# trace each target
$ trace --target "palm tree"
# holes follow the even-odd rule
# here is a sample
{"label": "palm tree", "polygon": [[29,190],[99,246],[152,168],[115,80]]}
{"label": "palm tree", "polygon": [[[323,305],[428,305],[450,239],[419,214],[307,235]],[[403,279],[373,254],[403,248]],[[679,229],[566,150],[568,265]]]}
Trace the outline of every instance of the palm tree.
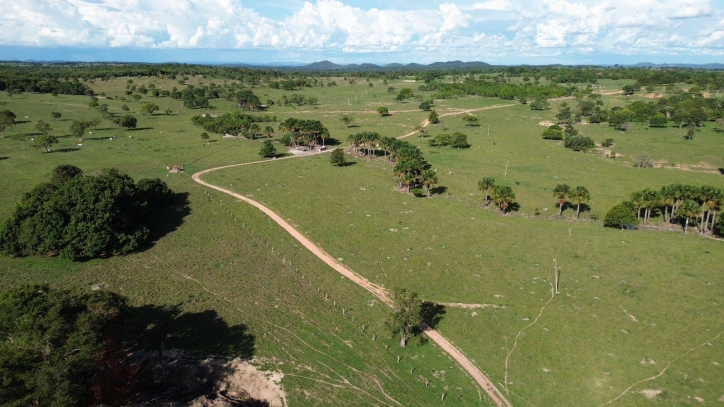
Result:
{"label": "palm tree", "polygon": [[713,210],[717,205],[720,198],[721,192],[713,187],[709,186],[702,186],[699,191],[699,199],[702,203],[701,208],[701,224],[702,233],[706,232],[710,217]]}
{"label": "palm tree", "polygon": [[512,190],[510,186],[494,185],[492,192],[492,198],[505,215],[510,204],[515,203],[515,195]]}
{"label": "palm tree", "polygon": [[427,190],[427,195],[429,198],[431,194],[430,191],[431,187],[437,184],[438,178],[435,171],[431,169],[423,171],[420,178],[423,184]]}
{"label": "palm tree", "polygon": [[484,178],[478,182],[478,189],[485,192],[485,202],[486,200],[485,206],[486,206],[490,203],[489,196],[490,193],[492,189],[495,185],[495,180],[491,177],[488,177]]}
{"label": "palm tree", "polygon": [[653,190],[649,188],[647,188],[641,192],[642,196],[642,204],[645,209],[644,216],[644,223],[646,224],[650,219],[653,207],[659,206],[662,199],[658,191]]}
{"label": "palm tree", "polygon": [[271,126],[267,125],[264,129],[264,133],[266,134],[267,138],[271,138],[274,133],[274,128]]}
{"label": "palm tree", "polygon": [[590,194],[588,190],[583,186],[576,186],[572,193],[572,198],[577,204],[577,208],[576,217],[579,218],[581,204],[589,200],[590,198]]}
{"label": "palm tree", "polygon": [[686,200],[681,206],[678,211],[680,216],[685,217],[685,227],[684,229],[686,235],[690,219],[692,219],[695,221],[699,214],[700,209],[700,205],[696,201],[692,200]]}
{"label": "palm tree", "polygon": [[566,184],[558,184],[553,191],[553,195],[557,198],[559,205],[559,215],[560,217],[567,201],[567,198],[571,196],[572,191],[570,187]]}
{"label": "palm tree", "polygon": [[673,214],[673,206],[676,200],[675,195],[675,185],[669,185],[661,188],[660,194],[661,198],[661,202],[664,206],[664,222],[668,221],[667,220],[667,214],[669,223],[671,222],[672,215],[668,213],[671,206]]}

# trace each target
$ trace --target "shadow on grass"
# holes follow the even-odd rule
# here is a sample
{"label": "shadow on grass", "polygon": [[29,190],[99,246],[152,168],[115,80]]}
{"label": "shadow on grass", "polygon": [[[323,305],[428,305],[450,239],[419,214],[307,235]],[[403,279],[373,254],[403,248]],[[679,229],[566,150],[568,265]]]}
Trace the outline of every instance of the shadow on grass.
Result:
{"label": "shadow on grass", "polygon": [[329,147],[330,146],[337,146],[341,144],[342,143],[338,140],[334,138],[326,138],[324,142],[324,145]]}
{"label": "shadow on grass", "polygon": [[185,312],[180,305],[163,306],[155,305],[144,305],[137,307],[131,307],[128,311],[125,323],[119,327],[118,337],[131,349],[159,349],[159,341],[163,342],[164,349],[183,349],[188,357],[200,359],[215,356],[230,358],[240,357],[247,360],[253,357],[255,350],[255,336],[248,331],[248,326],[244,324],[230,326],[215,310],[208,310],[197,312]]}
{"label": "shadow on grass", "polygon": [[8,159],[10,157],[4,156],[0,156],[0,161]]}
{"label": "shadow on grass", "polygon": [[443,305],[437,304],[430,302],[423,302],[421,309],[421,315],[423,322],[431,328],[435,329],[446,313],[445,307]]}
{"label": "shadow on grass", "polygon": [[157,211],[149,218],[151,219],[149,224],[150,234],[148,241],[138,249],[144,251],[151,248],[162,238],[178,229],[184,223],[184,218],[191,213],[188,199],[189,193],[174,193],[172,203],[166,208]]}
{"label": "shadow on grass", "polygon": [[724,168],[718,168],[718,169],[720,173],[720,174],[724,175]]}
{"label": "shadow on grass", "polygon": [[129,129],[126,131],[138,131],[147,130],[151,130],[154,128],[152,127],[138,127],[133,129]]}
{"label": "shadow on grass", "polygon": [[[424,198],[428,197],[427,190],[423,188],[416,188],[411,190],[414,196],[420,198]],[[438,187],[431,188],[430,191],[430,197],[433,195],[446,193],[445,192],[447,191],[447,187],[443,186],[436,186]]]}
{"label": "shadow on grass", "polygon": [[57,149],[44,153],[47,154],[60,153],[64,153],[76,151],[81,150],[78,148],[63,148],[61,149]]}

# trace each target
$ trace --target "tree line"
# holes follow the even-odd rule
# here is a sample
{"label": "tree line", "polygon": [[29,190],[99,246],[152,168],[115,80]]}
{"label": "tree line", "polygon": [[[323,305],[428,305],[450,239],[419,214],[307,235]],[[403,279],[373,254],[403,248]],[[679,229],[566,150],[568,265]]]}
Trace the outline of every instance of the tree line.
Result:
{"label": "tree line", "polygon": [[701,234],[716,234],[720,236],[724,236],[724,219],[720,216],[722,205],[724,205],[724,190],[710,186],[696,186],[681,184],[672,184],[664,186],[659,190],[648,188],[632,193],[629,200],[617,205],[610,210],[604,221],[604,226],[621,228],[626,225],[649,224],[652,216],[661,215],[664,223],[681,225],[687,234],[690,225],[695,226]]}

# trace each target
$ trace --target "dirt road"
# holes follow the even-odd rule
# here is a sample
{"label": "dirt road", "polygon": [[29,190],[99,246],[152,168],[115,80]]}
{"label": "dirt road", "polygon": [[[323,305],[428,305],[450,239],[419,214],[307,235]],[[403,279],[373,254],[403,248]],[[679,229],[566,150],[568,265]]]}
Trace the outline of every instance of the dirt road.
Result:
{"label": "dirt road", "polygon": [[[297,155],[274,160],[265,160],[224,166],[212,168],[198,172],[192,175],[193,180],[202,185],[229,195],[245,202],[259,209],[303,245],[307,249],[333,269],[365,289],[388,305],[392,304],[389,294],[385,289],[371,282],[339,262],[317,245],[310,240],[275,212],[259,202],[237,193],[203,181],[200,177],[214,171],[230,168],[266,162],[298,158]],[[438,332],[426,326],[423,332],[460,365],[486,392],[498,407],[512,407],[512,405],[506,398],[495,386],[465,355]],[[492,107],[466,110],[444,114],[449,116],[511,105],[499,105]],[[407,137],[415,132],[401,137]]]}

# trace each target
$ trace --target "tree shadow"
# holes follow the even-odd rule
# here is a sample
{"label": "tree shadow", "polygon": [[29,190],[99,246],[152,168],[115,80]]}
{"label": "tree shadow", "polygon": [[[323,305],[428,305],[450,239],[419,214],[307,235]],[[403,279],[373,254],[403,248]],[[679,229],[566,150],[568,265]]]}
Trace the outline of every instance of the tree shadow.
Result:
{"label": "tree shadow", "polygon": [[341,144],[341,143],[338,139],[334,138],[325,138],[324,145],[327,146],[337,146]]}
{"label": "tree shadow", "polygon": [[517,212],[520,210],[520,206],[519,203],[515,202],[510,204],[509,205],[507,208],[506,213],[511,212]]}
{"label": "tree shadow", "polygon": [[8,159],[10,157],[4,156],[0,156],[0,161]]}
{"label": "tree shadow", "polygon": [[[587,204],[586,203],[582,203],[581,205],[580,203],[580,213],[589,212],[591,211],[591,207]],[[577,209],[577,205],[573,203],[572,208],[575,211]]]}
{"label": "tree shadow", "polygon": [[431,194],[435,195],[436,194],[443,194],[447,192],[448,188],[444,186],[436,186],[436,187],[430,189]]}
{"label": "tree shadow", "polygon": [[355,161],[347,161],[343,164],[339,166],[342,167],[347,167],[357,165],[357,162]]}
{"label": "tree shadow", "polygon": [[720,174],[724,175],[724,168],[718,168],[718,169],[720,173]]}
{"label": "tree shadow", "polygon": [[436,329],[439,323],[443,318],[446,313],[445,306],[431,302],[423,302],[421,308],[421,317],[424,323],[432,329]]}
{"label": "tree shadow", "polygon": [[63,148],[61,149],[57,149],[44,153],[47,154],[60,153],[64,153],[76,151],[80,150],[80,148]]}
{"label": "tree shadow", "polygon": [[183,349],[187,358],[194,358],[201,359],[209,357],[240,358],[247,360],[253,357],[255,349],[255,336],[248,332],[248,326],[244,324],[229,326],[225,320],[219,316],[215,310],[207,310],[199,312],[184,312],[180,305],[163,306],[153,305],[143,305],[138,307],[132,307],[128,310],[126,323],[122,324],[118,336],[127,347],[134,349],[158,349],[160,339],[163,343],[164,349]]}
{"label": "tree shadow", "polygon": [[162,238],[178,229],[183,224],[184,218],[191,213],[189,205],[188,193],[174,193],[170,204],[162,210],[155,211],[150,218],[149,226],[150,232],[149,239],[140,247],[138,251],[144,251],[151,248]]}
{"label": "tree shadow", "polygon": [[[237,373],[229,364],[222,364],[236,358],[248,360],[254,356],[256,338],[245,324],[230,325],[213,310],[194,312],[185,312],[180,305],[161,306],[149,304],[136,307],[126,307],[122,321],[116,328],[115,336],[124,347],[134,351],[127,360],[135,369],[138,379],[136,386],[131,389],[137,402],[159,400],[166,402],[188,401],[203,395],[214,399],[215,384],[222,378]],[[226,394],[216,394],[221,397],[229,399]],[[243,403],[232,403],[232,405],[247,405]]]}
{"label": "tree shadow", "polygon": [[136,127],[138,128],[128,129],[130,131],[134,131],[151,130],[154,128],[152,127]]}

